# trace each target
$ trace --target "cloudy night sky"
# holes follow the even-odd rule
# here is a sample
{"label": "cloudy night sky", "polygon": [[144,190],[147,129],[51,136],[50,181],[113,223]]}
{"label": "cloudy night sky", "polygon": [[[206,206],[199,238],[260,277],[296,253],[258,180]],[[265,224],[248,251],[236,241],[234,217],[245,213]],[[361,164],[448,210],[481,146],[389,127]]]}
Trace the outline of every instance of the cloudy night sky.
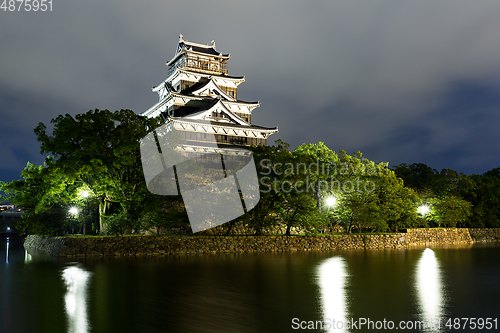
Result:
{"label": "cloudy night sky", "polygon": [[332,150],[360,151],[370,160],[389,162],[391,166],[403,163],[424,163],[436,169],[449,168],[469,174],[479,174],[500,166],[500,1],[377,1],[196,1],[91,1],[53,0],[53,12],[0,11],[0,100],[1,130],[0,181],[16,180],[28,161],[39,164],[43,162],[33,129],[40,122],[47,124],[60,113],[75,115],[93,109],[131,109],[140,114],[159,100],[150,88],[166,79],[167,69],[165,63],[173,57],[181,32],[186,40],[207,44],[215,39],[218,52],[230,53],[229,74],[235,76],[245,75],[247,81],[239,86],[238,98],[248,101],[260,100],[261,106],[253,112],[253,124],[269,127],[278,126],[281,131],[269,140],[283,139],[294,148],[303,143],[325,142]]}

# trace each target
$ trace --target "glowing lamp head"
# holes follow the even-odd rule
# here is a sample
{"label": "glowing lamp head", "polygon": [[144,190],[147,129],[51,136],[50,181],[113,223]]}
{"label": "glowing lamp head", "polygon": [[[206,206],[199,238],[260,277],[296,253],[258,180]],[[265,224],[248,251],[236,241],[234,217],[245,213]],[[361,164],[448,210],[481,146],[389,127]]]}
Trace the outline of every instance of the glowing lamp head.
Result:
{"label": "glowing lamp head", "polygon": [[326,198],[325,202],[328,207],[332,207],[336,205],[337,201],[337,199],[335,197],[331,196]]}
{"label": "glowing lamp head", "polygon": [[71,209],[70,207],[69,213],[73,215],[77,215],[78,213],[78,208],[76,207],[72,207]]}
{"label": "glowing lamp head", "polygon": [[428,212],[429,214],[430,208],[428,205],[421,205],[417,210],[419,214],[423,215],[424,217]]}

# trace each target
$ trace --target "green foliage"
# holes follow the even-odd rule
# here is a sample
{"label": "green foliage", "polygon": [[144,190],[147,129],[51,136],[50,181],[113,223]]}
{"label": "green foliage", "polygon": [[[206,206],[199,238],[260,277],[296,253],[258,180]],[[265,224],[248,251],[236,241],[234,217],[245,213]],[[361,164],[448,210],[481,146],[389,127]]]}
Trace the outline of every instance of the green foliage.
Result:
{"label": "green foliage", "polygon": [[336,153],[325,145],[324,142],[319,142],[315,144],[311,143],[307,144],[303,144],[297,147],[294,151],[297,153],[309,156],[311,157],[313,162],[318,161],[326,164],[335,163],[339,162],[339,158]]}
{"label": "green foliage", "polygon": [[404,185],[419,191],[426,189],[434,190],[436,186],[439,173],[434,169],[422,163],[416,163],[408,165],[404,163],[394,167],[393,169],[398,177],[402,178],[404,181]]}
{"label": "green foliage", "polygon": [[41,153],[51,153],[55,158],[55,166],[63,171],[69,179],[79,179],[89,187],[100,202],[102,215],[111,215],[105,208],[110,208],[114,205],[119,205],[119,212],[123,215],[121,221],[136,221],[140,216],[144,207],[141,204],[149,194],[144,184],[140,154],[140,139],[161,124],[161,120],[142,117],[129,110],[112,111],[95,109],[84,114],[78,114],[74,118],[68,114],[59,116],[50,122],[55,126],[51,135],[47,133],[47,127],[41,123],[34,129],[41,146]]}
{"label": "green foliage", "polygon": [[[387,224],[387,228],[394,232],[406,228],[415,227],[417,224],[417,214],[415,208],[415,201],[417,201],[417,195],[415,191],[404,186],[402,179],[398,178],[394,172],[387,170],[388,172],[372,178],[375,185],[374,195],[375,193],[378,198],[378,204],[380,208],[380,216]],[[378,231],[385,231],[386,228],[380,228],[379,226]],[[384,226],[381,222],[380,226]]]}
{"label": "green foliage", "polygon": [[68,224],[68,215],[67,211],[77,196],[78,185],[71,179],[67,179],[60,169],[54,167],[52,158],[48,158],[44,165],[38,166],[29,162],[21,174],[21,179],[6,183],[1,184],[1,188],[5,193],[6,200],[19,207],[23,208],[25,213],[22,217],[22,221],[17,227],[21,233],[34,233],[51,235],[54,234],[60,234],[64,231]]}
{"label": "green foliage", "polygon": [[[359,232],[373,231],[384,232],[419,226],[475,226],[500,227],[500,167],[481,175],[468,176],[448,169],[438,171],[423,164],[402,164],[390,170],[387,163],[376,163],[363,157],[360,151],[350,155],[344,151],[334,152],[322,142],[301,145],[291,152],[288,143],[278,140],[274,147],[252,146],[260,184],[260,201],[253,209],[238,219],[252,227],[257,235],[278,227],[285,227],[288,235],[294,229],[309,233],[314,233],[332,228],[332,224],[341,224],[349,234],[354,228]],[[67,213],[70,206],[77,205],[81,211],[85,204],[80,195],[83,187],[93,193],[90,205],[98,205],[102,218],[102,230],[106,229],[108,234],[123,234],[148,229],[160,234],[162,230],[173,228],[189,229],[189,222],[181,199],[154,195],[147,190],[144,179],[140,154],[140,139],[163,123],[160,119],[150,119],[140,116],[129,110],[112,111],[95,109],[84,114],[59,116],[52,120],[54,130],[49,134],[45,125],[41,123],[34,129],[43,154],[50,154],[43,166],[28,164],[21,174],[21,179],[8,183],[0,183],[1,200],[24,208],[26,212],[21,223],[21,231],[42,234],[60,234],[82,225],[83,213],[71,218]],[[424,216],[417,216],[416,207],[423,203],[429,204],[431,211]],[[337,202],[334,207],[327,207],[324,200],[329,196],[335,196]],[[228,233],[235,221],[228,223]]]}
{"label": "green foliage", "polygon": [[[341,150],[338,155],[323,143],[301,145],[292,152],[288,152],[288,145],[278,141],[278,147],[259,147],[253,150],[259,165],[259,173],[263,194],[259,204],[250,215],[259,216],[258,223],[265,221],[272,225],[281,224],[287,226],[287,235],[292,227],[296,227],[311,231],[317,231],[332,227],[332,223],[342,225],[348,233],[353,228],[360,230],[384,231],[412,227],[417,224],[417,215],[415,211],[415,203],[418,199],[414,191],[404,187],[403,182],[396,174],[387,167],[387,163],[376,163],[362,157],[361,151],[351,155]],[[334,196],[338,199],[335,207],[327,207],[323,200],[330,196]]]}
{"label": "green foliage", "polygon": [[118,213],[119,214],[106,215],[102,216],[103,220],[104,220],[105,230],[104,234],[113,235],[122,235],[131,227],[130,222],[131,222],[124,214]]}
{"label": "green foliage", "polygon": [[144,214],[141,216],[140,221],[142,228],[148,230],[155,230],[158,235],[161,235],[162,230],[174,228],[182,230],[189,230],[190,228],[189,220],[184,206],[180,197],[152,195],[146,203],[147,207]]}
{"label": "green foliage", "polygon": [[472,204],[468,202],[457,196],[449,195],[439,200],[436,204],[438,226],[441,227],[454,227],[459,226],[467,220],[471,213]]}
{"label": "green foliage", "polygon": [[500,186],[499,169],[494,169],[482,175],[474,175],[470,176],[448,169],[443,169],[439,172],[422,163],[408,165],[404,163],[393,168],[398,175],[404,179],[405,185],[417,190],[422,201],[430,205],[431,210],[425,217],[421,217],[419,221],[424,221],[432,226],[492,227],[500,225]]}
{"label": "green foliage", "polygon": [[464,198],[471,202],[473,206],[470,218],[464,223],[464,226],[473,227],[500,227],[500,177],[499,175],[500,167],[487,172],[482,175],[473,175],[469,177],[474,183],[474,188],[469,190],[464,193]]}
{"label": "green foliage", "polygon": [[389,229],[393,231],[404,228],[415,226],[417,217],[414,207],[416,196],[414,191],[403,186],[403,181],[396,176],[394,172],[388,169],[386,163],[376,163],[362,158],[359,152],[351,156],[341,151],[341,159],[347,172],[342,172],[335,178],[343,184],[356,184],[356,186],[342,186],[343,190],[333,193],[338,200],[338,204],[334,210],[336,219],[344,226],[345,230],[349,233],[353,227],[360,231],[366,229],[374,231],[383,232]]}

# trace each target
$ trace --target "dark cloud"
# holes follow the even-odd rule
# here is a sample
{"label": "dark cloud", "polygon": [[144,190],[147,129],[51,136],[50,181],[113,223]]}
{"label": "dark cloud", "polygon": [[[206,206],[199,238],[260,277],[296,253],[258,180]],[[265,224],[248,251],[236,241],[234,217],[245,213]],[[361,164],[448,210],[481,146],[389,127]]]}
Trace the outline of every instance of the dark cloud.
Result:
{"label": "dark cloud", "polygon": [[469,173],[479,173],[500,166],[497,129],[500,124],[496,111],[500,86],[499,1],[326,1],[322,2],[274,1],[231,2],[227,1],[115,1],[53,1],[53,13],[2,12],[0,43],[0,114],[9,122],[0,133],[5,153],[0,160],[0,179],[9,180],[14,169],[21,170],[27,161],[41,161],[37,142],[31,132],[38,122],[46,123],[61,113],[75,114],[96,108],[113,110],[128,108],[140,113],[155,103],[157,97],[149,89],[167,76],[165,62],[173,56],[179,32],[189,40],[205,43],[216,40],[218,50],[231,53],[230,74],[246,76],[247,81],[240,86],[240,97],[246,100],[259,100],[262,106],[255,110],[254,122],[266,126],[279,126],[281,132],[273,138],[282,138],[294,147],[304,142],[323,141],[334,150],[363,151],[368,158],[393,164],[421,162],[436,168],[450,168]]}

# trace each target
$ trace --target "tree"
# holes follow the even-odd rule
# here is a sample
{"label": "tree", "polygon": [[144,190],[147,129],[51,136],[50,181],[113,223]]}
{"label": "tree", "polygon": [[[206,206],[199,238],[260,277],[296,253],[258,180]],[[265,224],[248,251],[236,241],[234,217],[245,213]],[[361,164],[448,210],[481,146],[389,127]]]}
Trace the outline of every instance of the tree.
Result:
{"label": "tree", "polygon": [[500,227],[500,177],[499,175],[500,167],[489,171],[481,175],[473,175],[469,177],[474,184],[473,188],[464,192],[464,198],[473,204],[469,219],[463,223],[464,226],[473,227]]}
{"label": "tree", "polygon": [[471,214],[472,203],[468,202],[457,196],[449,195],[438,200],[436,204],[437,215],[436,219],[439,227],[455,227],[465,222]]}
{"label": "tree", "polygon": [[282,223],[286,226],[286,235],[290,235],[291,229],[295,227],[303,230],[307,232],[313,232],[317,231],[318,224],[317,223],[320,219],[319,213],[314,195],[314,186],[309,186],[311,182],[315,185],[317,179],[321,179],[321,175],[319,171],[315,172],[310,168],[315,162],[310,155],[295,151],[293,153],[288,151],[281,154],[283,166],[283,174],[280,180],[281,188],[278,194],[280,199],[277,211]]}
{"label": "tree", "polygon": [[[74,118],[68,114],[59,116],[51,120],[54,127],[51,135],[47,133],[47,127],[41,122],[34,130],[38,140],[41,144],[41,153],[54,155],[54,165],[71,179],[79,179],[95,193],[99,202],[101,216],[110,214],[114,212],[122,215],[124,223],[128,223],[127,227],[130,231],[138,219],[144,207],[141,203],[149,194],[144,184],[139,147],[140,140],[150,131],[161,125],[162,121],[158,118],[153,119],[140,116],[129,110],[112,111],[95,109],[83,114],[78,114]],[[102,218],[100,230],[104,229]]]}
{"label": "tree", "polygon": [[450,169],[443,169],[439,172],[435,169],[421,163],[416,163],[408,165],[403,163],[394,167],[393,170],[396,172],[397,176],[403,179],[405,186],[412,188],[418,191],[431,190],[436,196],[442,196],[450,194],[455,195],[461,195],[464,191],[468,191],[473,187],[473,183],[470,178],[466,175]]}
{"label": "tree", "polygon": [[303,144],[297,147],[294,151],[294,153],[299,154],[303,156],[307,156],[307,158],[303,157],[303,162],[305,162],[307,167],[304,169],[304,173],[310,183],[313,193],[315,199],[319,210],[322,211],[322,199],[324,196],[325,188],[328,187],[328,183],[331,179],[332,174],[336,174],[340,160],[336,152],[327,147],[324,142],[319,142],[317,143]]}
{"label": "tree", "polygon": [[306,166],[312,161],[308,155],[295,152],[290,152],[288,144],[278,139],[276,146],[255,146],[251,148],[256,162],[260,186],[260,200],[257,206],[239,220],[249,223],[255,229],[257,234],[261,234],[263,230],[271,228],[280,224],[286,227],[285,234],[290,235],[293,227],[308,232],[316,232],[316,224],[318,217],[316,205],[311,188],[308,184],[307,173],[302,166]]}
{"label": "tree", "polygon": [[258,204],[250,211],[237,220],[241,222],[246,223],[254,229],[256,235],[261,235],[266,230],[274,227],[279,224],[279,217],[277,212],[283,199],[280,196],[283,172],[283,165],[290,156],[289,145],[278,139],[276,146],[252,146],[250,149],[253,153],[255,163],[259,180],[260,194],[260,198]]}
{"label": "tree", "polygon": [[188,216],[181,198],[177,196],[166,196],[152,195],[143,203],[147,208],[140,220],[142,227],[146,229],[155,229],[158,236],[162,230],[175,228],[179,230],[185,231],[190,228]]}
{"label": "tree", "polygon": [[13,204],[24,209],[24,213],[18,228],[21,233],[45,234],[49,235],[62,234],[67,226],[68,222],[68,209],[77,199],[77,190],[79,186],[72,180],[67,178],[62,171],[54,166],[53,161],[49,156],[44,165],[38,166],[28,162],[21,174],[21,179],[13,181],[9,183],[1,183],[1,188],[5,193],[6,198]]}
{"label": "tree", "polygon": [[[415,208],[415,203],[418,198],[416,193],[413,189],[405,187],[402,179],[397,177],[392,170],[386,169],[387,172],[371,178],[375,185],[374,193],[378,198],[378,204],[380,208],[380,216],[386,223],[388,229],[395,232],[401,229],[417,226],[417,214]],[[384,227],[382,223],[380,227]],[[382,230],[379,226],[378,230]]]}
{"label": "tree", "polygon": [[335,194],[339,197],[338,216],[344,225],[348,234],[353,226],[359,230],[366,229],[374,231],[385,231],[389,229],[395,231],[399,229],[414,226],[417,218],[414,206],[416,196],[413,190],[405,187],[402,180],[391,170],[387,167],[387,163],[382,162],[378,164],[362,157],[362,152],[357,152],[349,156],[344,150],[339,153],[342,167],[335,177],[336,181],[341,184],[339,194]]}
{"label": "tree", "polygon": [[415,225],[417,218],[414,207],[416,196],[414,191],[404,187],[403,181],[388,167],[388,163],[376,163],[363,157],[362,153],[358,151],[351,155],[342,150],[337,154],[321,142],[317,144],[305,144],[298,147],[295,151],[309,156],[311,160],[319,165],[312,169],[320,172],[312,172],[310,168],[306,168],[307,176],[318,184],[314,188],[316,198],[321,211],[322,198],[333,196],[337,199],[337,206],[331,209],[331,214],[337,222],[342,224],[349,234],[354,226],[359,230],[366,229],[384,231],[389,228],[393,230]]}

